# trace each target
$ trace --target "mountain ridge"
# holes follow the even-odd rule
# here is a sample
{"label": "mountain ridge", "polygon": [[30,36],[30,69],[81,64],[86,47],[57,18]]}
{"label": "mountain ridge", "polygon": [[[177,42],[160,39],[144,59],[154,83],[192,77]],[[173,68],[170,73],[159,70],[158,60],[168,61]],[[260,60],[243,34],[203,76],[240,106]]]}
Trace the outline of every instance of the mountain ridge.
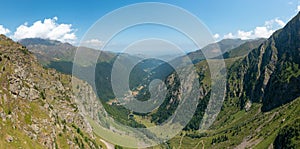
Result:
{"label": "mountain ridge", "polygon": [[203,53],[204,52],[209,53],[213,51],[215,49],[220,49],[220,53],[223,54],[226,52],[230,51],[232,49],[236,48],[241,45],[248,41],[247,40],[235,39],[224,39],[220,41],[217,41],[219,42],[209,44],[202,48],[202,49],[191,52],[190,51],[187,55],[191,60],[193,63],[197,63],[201,61],[206,59],[206,58]]}

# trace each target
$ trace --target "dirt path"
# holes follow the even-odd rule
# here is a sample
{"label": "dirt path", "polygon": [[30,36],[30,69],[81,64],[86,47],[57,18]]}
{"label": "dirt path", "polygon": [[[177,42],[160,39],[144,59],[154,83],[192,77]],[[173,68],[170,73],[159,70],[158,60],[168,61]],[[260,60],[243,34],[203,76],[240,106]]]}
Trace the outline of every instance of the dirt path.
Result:
{"label": "dirt path", "polygon": [[263,127],[271,121],[276,115],[277,114],[279,113],[277,112],[276,112],[272,114],[268,120],[258,127],[255,131],[256,132],[260,132],[262,128]]}
{"label": "dirt path", "polygon": [[252,147],[260,143],[263,139],[259,138],[261,139],[248,140],[244,139],[242,143],[235,147],[235,149],[242,149]]}
{"label": "dirt path", "polygon": [[178,149],[180,149],[182,144],[182,141],[185,135],[186,134],[183,134],[180,140],[180,143]]}
{"label": "dirt path", "polygon": [[102,139],[99,140],[105,144],[107,149],[115,149],[115,146],[112,144]]}
{"label": "dirt path", "polygon": [[202,139],[201,143],[202,141],[202,149],[205,149],[204,141]]}
{"label": "dirt path", "polygon": [[202,144],[202,149],[205,149],[204,141],[202,140],[201,139],[198,143],[193,149],[197,149],[200,144],[201,142]]}

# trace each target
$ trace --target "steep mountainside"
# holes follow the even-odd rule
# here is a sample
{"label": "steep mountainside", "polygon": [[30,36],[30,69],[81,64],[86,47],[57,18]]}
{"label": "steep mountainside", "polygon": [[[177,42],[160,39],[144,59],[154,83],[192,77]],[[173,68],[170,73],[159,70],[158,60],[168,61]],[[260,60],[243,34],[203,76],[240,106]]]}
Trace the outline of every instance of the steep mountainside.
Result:
{"label": "steep mountainside", "polygon": [[[14,42],[3,35],[0,35],[0,92],[0,148],[100,148],[105,147],[93,133],[91,127],[74,101],[78,100],[71,90],[71,77],[58,73],[54,70],[48,69],[44,69],[37,61],[33,54],[27,50],[24,46]],[[86,90],[92,90],[90,86],[85,86]],[[81,84],[87,84],[83,82]],[[78,94],[81,94],[79,90]]]}
{"label": "steep mountainside", "polygon": [[262,102],[263,106],[262,110],[267,111],[291,101],[300,96],[300,66],[299,68],[300,60],[300,14],[299,14],[291,20],[284,28],[276,32],[265,42],[256,49],[249,53],[249,55],[238,64],[231,68],[231,74],[229,77],[229,84],[230,88],[229,97],[232,98],[238,97],[240,101],[239,102],[241,107],[245,106],[247,101],[254,102]]}
{"label": "steep mountainside", "polygon": [[[295,17],[282,29],[275,32],[269,39],[253,50],[245,57],[241,59],[235,59],[232,64],[232,59],[225,59],[228,69],[228,73],[227,96],[224,101],[223,106],[216,120],[209,130],[200,132],[190,131],[191,128],[169,141],[170,146],[179,146],[187,148],[254,148],[298,148],[300,141],[299,135],[300,91],[300,75],[299,71],[300,41],[300,13]],[[203,118],[203,105],[199,105],[197,111],[201,113],[194,115],[198,120]],[[202,83],[209,82],[210,75],[204,69],[204,77]],[[201,66],[205,68],[204,62],[200,62],[197,67]],[[205,104],[207,96],[199,103]],[[172,102],[168,104],[172,106]]]}

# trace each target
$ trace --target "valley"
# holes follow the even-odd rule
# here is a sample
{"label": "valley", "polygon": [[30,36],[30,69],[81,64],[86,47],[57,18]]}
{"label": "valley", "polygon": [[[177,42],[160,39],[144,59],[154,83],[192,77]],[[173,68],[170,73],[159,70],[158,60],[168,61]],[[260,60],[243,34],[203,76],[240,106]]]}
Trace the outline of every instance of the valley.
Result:
{"label": "valley", "polygon": [[[255,148],[259,149],[272,148],[298,148],[300,144],[300,23],[300,12],[294,17],[283,28],[276,31],[268,39],[260,38],[251,40],[231,39],[224,39],[216,43],[208,45],[202,49],[186,54],[192,63],[184,63],[184,56],[180,56],[167,62],[156,59],[150,59],[144,60],[136,55],[103,51],[97,51],[91,48],[74,46],[70,44],[48,39],[28,38],[15,42],[4,35],[0,35],[0,117],[0,148],[62,148],[127,148],[119,146],[114,142],[110,142],[109,137],[127,146],[138,144],[143,141],[152,143],[158,140],[162,142],[150,148],[175,148],[190,149],[213,148]],[[215,116],[215,120],[208,129],[203,128],[202,119],[209,119],[206,111],[210,106],[209,101],[211,96],[216,96],[212,91],[211,85],[219,82],[212,82],[211,68],[209,68],[208,62],[224,61],[226,69],[214,68],[226,76],[226,89],[220,112]],[[122,102],[116,97],[112,83],[112,75],[114,63],[118,57],[122,58],[120,65],[126,72],[128,65],[133,65],[136,61],[140,61],[130,72],[128,85],[130,90],[123,96],[126,102]],[[194,81],[188,68],[195,68],[199,88],[190,90],[197,98],[197,104],[190,103],[188,111],[194,107],[195,111],[190,120],[185,126],[183,121],[188,118],[187,114],[172,117],[185,98],[191,98],[195,96],[180,98],[184,91],[181,84]],[[134,98],[144,103],[153,98],[155,106],[142,109],[149,112],[137,112],[124,106]],[[163,134],[163,128],[168,127],[184,127],[178,134],[168,140],[161,139],[174,133]],[[201,50],[211,51],[218,46],[223,54],[206,60]],[[92,59],[75,61],[77,47],[86,50],[84,54]],[[157,130],[151,129],[139,132],[135,129],[153,128],[160,126],[165,126]],[[187,73],[185,82],[180,80],[181,71]],[[173,125],[164,125],[170,119],[177,122]],[[163,100],[158,93],[167,89]],[[149,83],[154,80],[162,80],[153,86]],[[154,95],[150,93],[152,88],[157,89]],[[76,67],[78,74],[72,71]],[[95,57],[100,52],[100,57]],[[95,79],[90,79],[93,74]],[[90,61],[96,58],[96,62]]]}

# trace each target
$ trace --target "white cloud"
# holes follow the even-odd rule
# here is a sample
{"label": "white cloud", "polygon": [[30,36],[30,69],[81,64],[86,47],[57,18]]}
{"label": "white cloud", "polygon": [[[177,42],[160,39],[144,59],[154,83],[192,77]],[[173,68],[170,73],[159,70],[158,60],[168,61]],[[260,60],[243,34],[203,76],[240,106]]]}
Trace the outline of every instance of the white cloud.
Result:
{"label": "white cloud", "polygon": [[297,6],[297,11],[300,11],[300,5]]}
{"label": "white cloud", "polygon": [[283,27],[287,24],[285,22],[277,18],[276,17],[275,21],[279,26]]}
{"label": "white cloud", "polygon": [[215,34],[212,36],[216,39],[217,39],[221,36],[219,34]]}
{"label": "white cloud", "polygon": [[89,39],[91,40],[87,40],[83,42],[82,41],[82,46],[84,46],[94,48],[99,49],[103,46],[104,42],[100,40],[96,39]]}
{"label": "white cloud", "polygon": [[230,33],[223,36],[223,38],[240,38],[245,40],[246,39],[263,38],[267,38],[271,36],[277,29],[284,27],[286,23],[283,21],[277,18],[272,20],[266,21],[265,20],[265,24],[262,26],[258,26],[253,29],[254,30],[246,31],[242,30],[238,30],[236,34]]}
{"label": "white cloud", "polygon": [[267,21],[266,21],[264,26],[268,28],[279,28],[284,27],[286,23],[283,23],[285,22],[277,18],[275,18],[275,19]]}
{"label": "white cloud", "polygon": [[2,34],[6,35],[6,34],[10,33],[10,30],[6,28],[2,25],[0,25],[0,34]]}
{"label": "white cloud", "polygon": [[240,30],[238,30],[237,36],[240,38],[244,40],[246,39],[250,39],[252,35],[253,31],[248,31],[248,32]]}
{"label": "white cloud", "polygon": [[13,38],[18,39],[16,40],[27,38],[42,38],[46,39],[57,40],[63,42],[68,42],[73,43],[76,39],[75,31],[72,27],[72,24],[61,24],[57,23],[58,19],[59,18],[55,17],[51,19],[44,19],[42,22],[41,20],[34,22],[31,26],[26,22],[22,25],[19,26],[16,30],[13,36]]}
{"label": "white cloud", "polygon": [[270,37],[275,30],[271,30],[267,27],[256,27],[254,31],[254,33],[253,37],[256,38],[266,38]]}
{"label": "white cloud", "polygon": [[235,38],[235,36],[231,33],[229,33],[225,35],[224,36],[225,40],[227,38]]}

